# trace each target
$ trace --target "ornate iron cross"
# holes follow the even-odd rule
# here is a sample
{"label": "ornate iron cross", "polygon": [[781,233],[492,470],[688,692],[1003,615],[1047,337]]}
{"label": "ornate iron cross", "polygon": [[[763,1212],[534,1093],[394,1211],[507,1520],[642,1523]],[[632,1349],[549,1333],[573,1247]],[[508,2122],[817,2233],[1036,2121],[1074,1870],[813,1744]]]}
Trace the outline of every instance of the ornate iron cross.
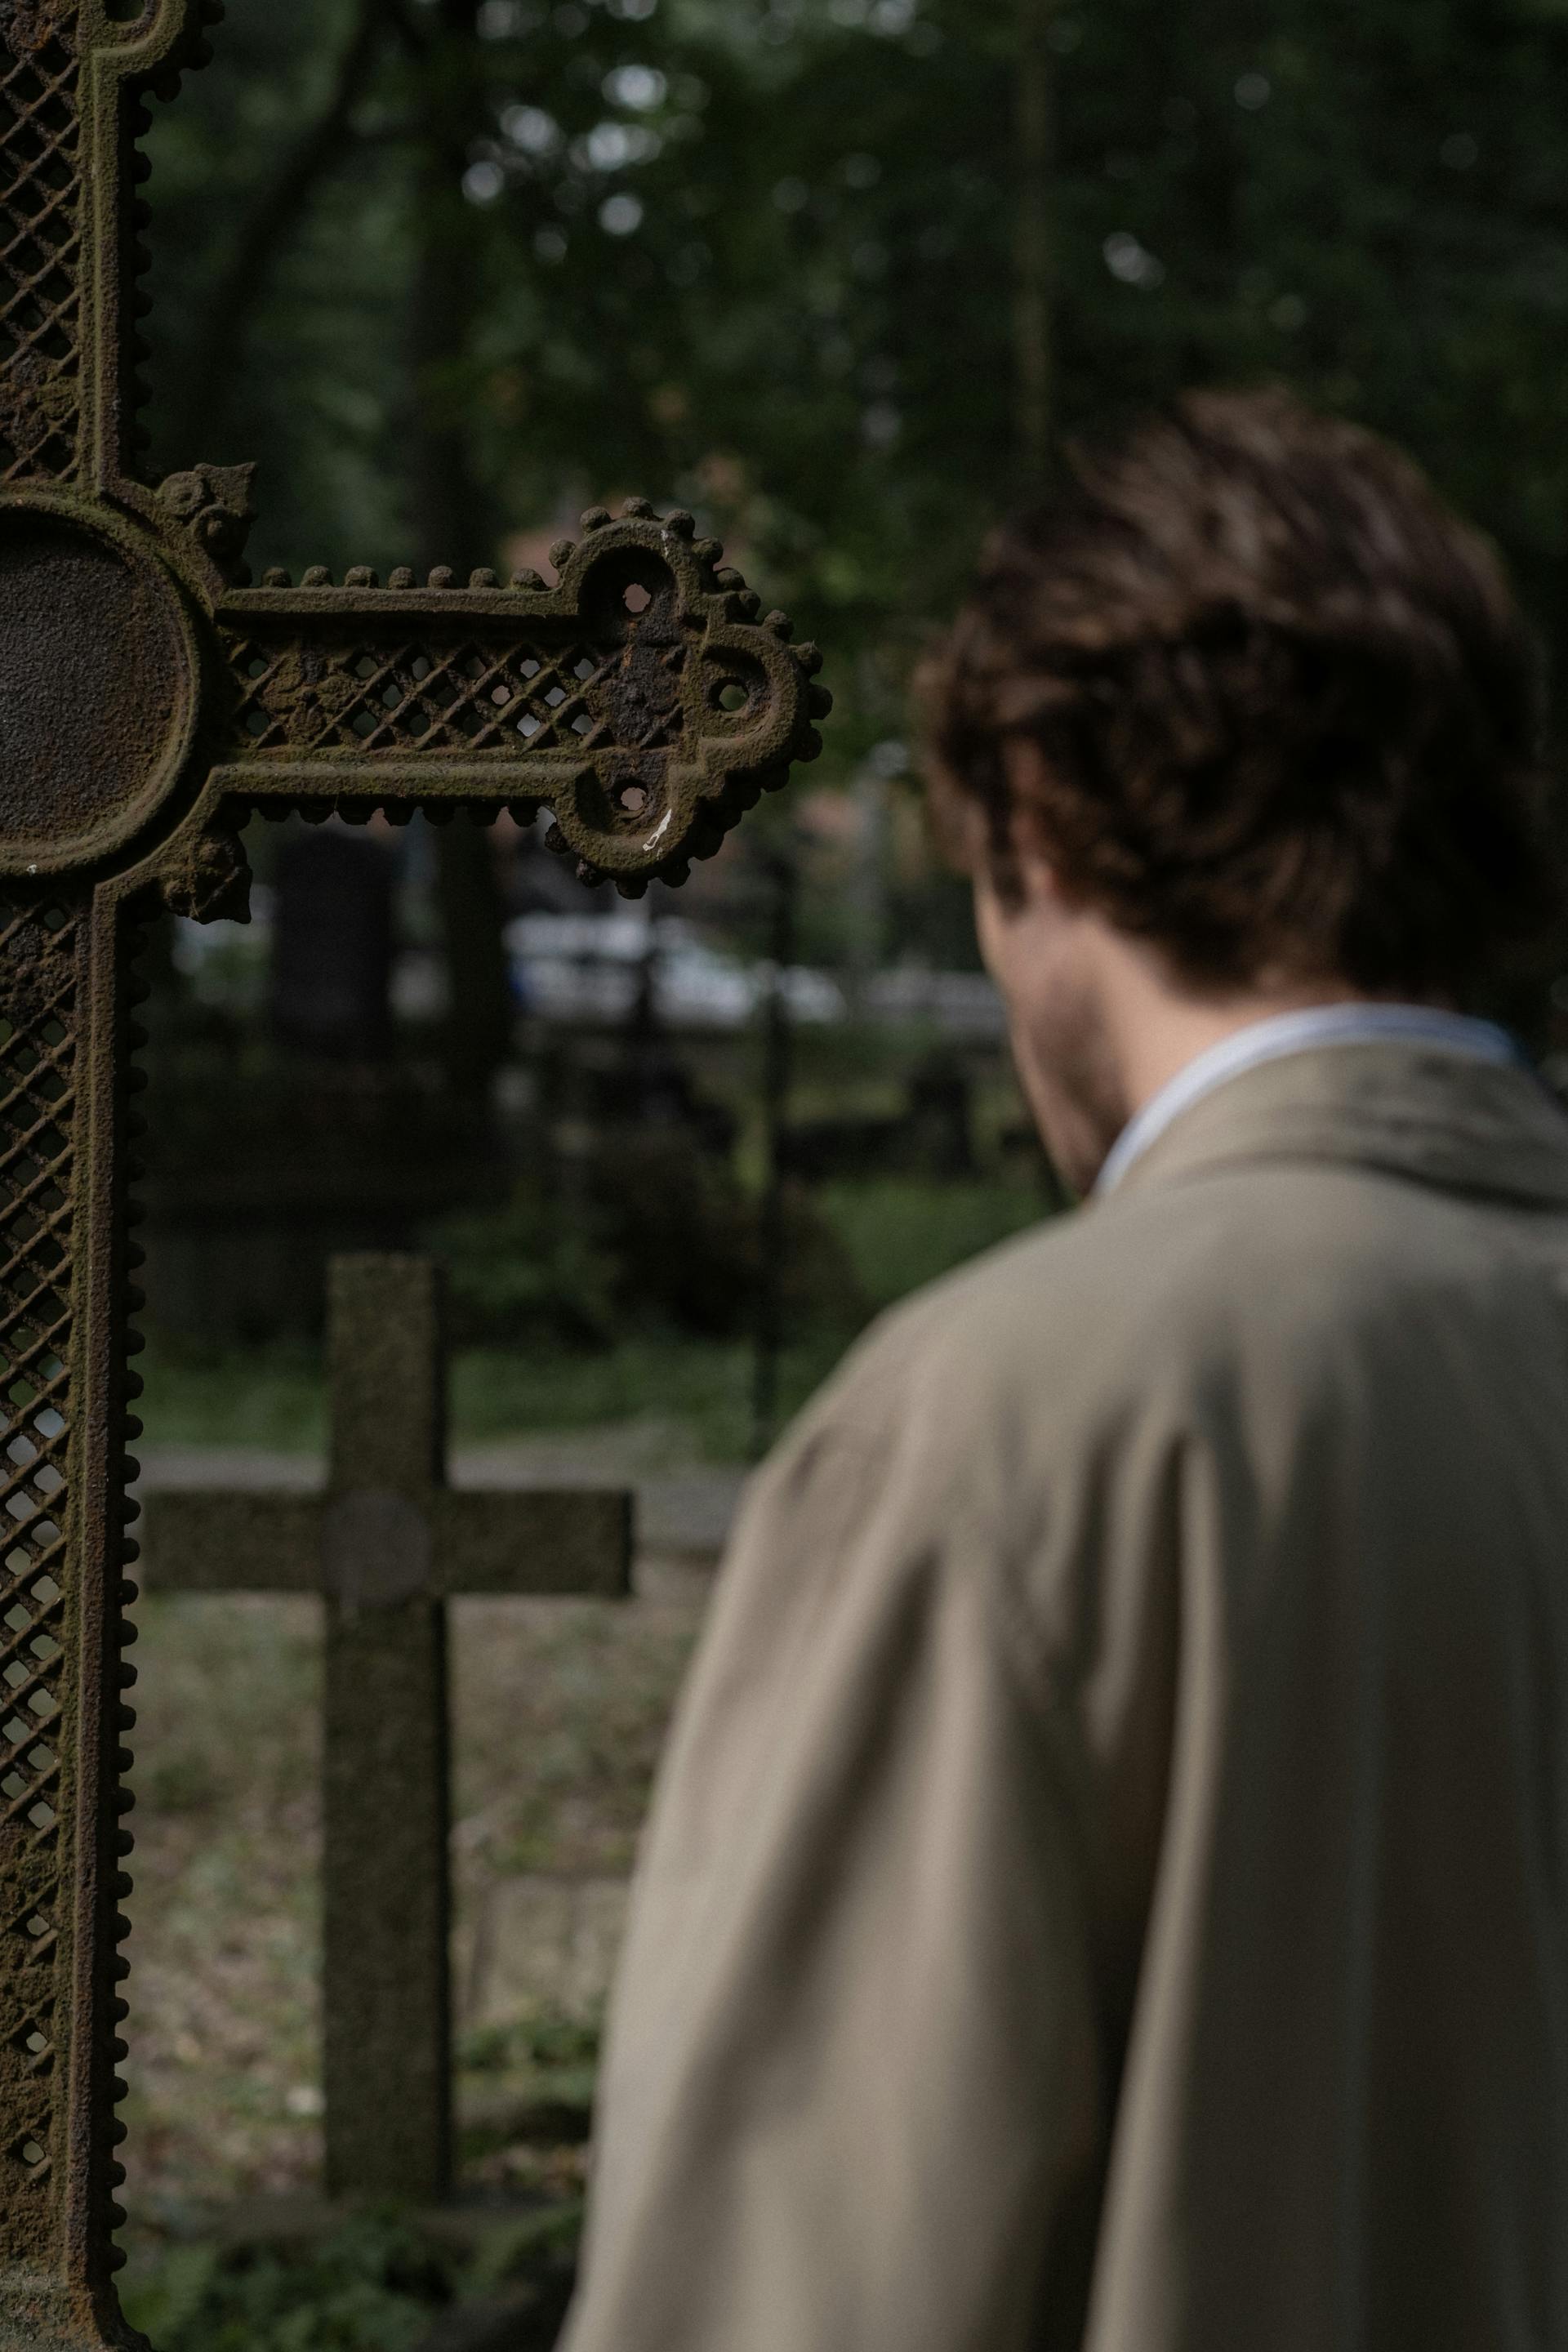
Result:
{"label": "ornate iron cross", "polygon": [[0,0],[0,1366],[6,1539],[0,1619],[0,2352],[133,2345],[114,2297],[120,2023],[130,1711],[127,1444],[136,1437],[132,1208],[138,926],[159,903],[203,919],[244,911],[247,879],[238,830],[248,813],[552,814],[552,844],[627,894],[685,873],[760,795],[817,749],[818,657],[752,596],[685,514],[589,512],[581,541],[553,551],[559,582],[398,573],[249,577],[240,561],[250,514],[250,469],[198,464],[155,487],[137,476],[138,341],[144,92],[168,93],[200,61],[217,0]]}

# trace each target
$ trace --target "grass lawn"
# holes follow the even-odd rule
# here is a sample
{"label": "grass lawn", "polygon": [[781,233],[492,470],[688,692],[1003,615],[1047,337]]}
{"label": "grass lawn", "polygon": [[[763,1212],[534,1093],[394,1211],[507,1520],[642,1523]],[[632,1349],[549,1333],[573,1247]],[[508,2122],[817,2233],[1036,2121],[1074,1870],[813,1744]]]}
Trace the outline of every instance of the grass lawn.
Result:
{"label": "grass lawn", "polygon": [[[471,1349],[455,1357],[451,1379],[452,1433],[458,1443],[633,1420],[651,1412],[683,1431],[690,1457],[720,1463],[745,1460],[752,1443],[752,1350],[745,1342],[708,1340],[673,1332],[633,1332],[602,1351],[553,1347],[531,1352]],[[981,1181],[940,1185],[910,1178],[826,1187],[814,1197],[847,1248],[866,1307],[878,1313],[916,1288],[1040,1218],[1046,1209],[1039,1191],[1025,1182]],[[216,1352],[159,1346],[155,1339],[141,1366],[147,1391],[140,1408],[149,1444],[249,1444],[271,1450],[314,1452],[323,1444],[324,1402],[320,1360],[308,1351]],[[795,1334],[780,1368],[784,1412],[793,1412],[829,1372],[856,1335],[854,1325]]]}
{"label": "grass lawn", "polygon": [[[225,2209],[258,2199],[310,2197],[320,2179],[321,2126],[318,2046],[320,1619],[310,1601],[259,1597],[148,1600],[140,1610],[134,1881],[126,2108],[127,2305],[161,2352],[379,2352],[415,2344],[445,2298],[537,2287],[542,2315],[550,2312],[580,2219],[601,1996],[563,1990],[552,1923],[557,1893],[616,1891],[627,1874],[668,1715],[701,1620],[702,1591],[695,1585],[627,1602],[467,1601],[453,1609],[455,1968],[461,2189],[510,2217],[462,2254],[423,2242],[406,2216],[372,2215],[325,2244],[232,2263],[219,2258],[214,2232]],[[486,1953],[486,1925],[500,1900],[507,1951]],[[518,2352],[533,2344],[519,2317]]]}

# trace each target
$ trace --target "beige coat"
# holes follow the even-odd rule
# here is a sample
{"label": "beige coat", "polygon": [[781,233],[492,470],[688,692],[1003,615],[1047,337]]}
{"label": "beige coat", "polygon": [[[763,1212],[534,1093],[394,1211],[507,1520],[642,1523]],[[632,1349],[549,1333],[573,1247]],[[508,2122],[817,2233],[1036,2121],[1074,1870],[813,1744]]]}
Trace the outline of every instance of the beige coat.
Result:
{"label": "beige coat", "polygon": [[586,2265],[567,2352],[1568,2352],[1568,1127],[1528,1076],[1428,1047],[1383,1043],[1323,1048],[1247,1072],[1183,1115],[1105,1203],[1026,1236],[929,1291],[876,1328],[757,1477],[679,1715],[648,1832],[607,2057]]}

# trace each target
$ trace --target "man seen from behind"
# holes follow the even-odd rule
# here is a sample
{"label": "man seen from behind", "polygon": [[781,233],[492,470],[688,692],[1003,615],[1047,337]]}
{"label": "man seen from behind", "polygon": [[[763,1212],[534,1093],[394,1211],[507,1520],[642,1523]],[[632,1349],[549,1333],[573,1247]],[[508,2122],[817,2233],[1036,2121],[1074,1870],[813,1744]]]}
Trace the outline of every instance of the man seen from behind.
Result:
{"label": "man seen from behind", "polygon": [[1085,1203],[931,1288],[873,1329],[756,1477],[674,1728],[643,1855],[603,2083],[591,2226],[568,2352],[1568,2352],[1568,1123],[1482,1007],[1552,911],[1535,655],[1494,555],[1382,441],[1273,394],[1194,396],[1079,461],[1072,486],[1000,534],[927,681],[937,813],[973,878],[982,947],[1007,1004],[1018,1067],[1047,1148]]}

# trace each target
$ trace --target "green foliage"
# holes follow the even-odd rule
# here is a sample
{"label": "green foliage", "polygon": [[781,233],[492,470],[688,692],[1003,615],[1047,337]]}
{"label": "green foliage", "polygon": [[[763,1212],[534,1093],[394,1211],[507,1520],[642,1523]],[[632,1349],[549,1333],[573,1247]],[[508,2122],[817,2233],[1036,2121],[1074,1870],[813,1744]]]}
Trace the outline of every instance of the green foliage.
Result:
{"label": "green foliage", "polygon": [[[681,1432],[695,1457],[721,1463],[746,1461],[752,1447],[752,1349],[746,1340],[717,1341],[665,1332],[625,1337],[602,1352],[476,1350],[458,1359],[453,1380],[455,1426],[474,1439],[652,1419]],[[844,1349],[843,1333],[806,1333],[786,1348],[781,1370],[782,1411],[795,1412],[829,1373]]]}
{"label": "green foliage", "polygon": [[[679,1130],[651,1129],[611,1130],[552,1196],[521,1186],[505,1209],[442,1220],[426,1238],[448,1266],[457,1338],[470,1346],[520,1346],[548,1342],[604,1347],[638,1323],[721,1340],[742,1335],[753,1320],[759,1239],[756,1206],[727,1169]],[[804,1199],[791,1202],[785,1252],[786,1311],[795,1323],[853,1326],[863,1310],[854,1276],[834,1234]]]}
{"label": "green foliage", "polygon": [[512,2073],[525,2066],[557,2082],[563,2076],[575,2083],[585,2075],[590,2081],[598,2058],[602,2036],[601,2021],[543,2009],[531,2016],[507,2023],[475,2027],[461,2038],[458,2053],[458,2066],[477,2074]]}
{"label": "green foliage", "polygon": [[826,1187],[822,1196],[822,1209],[843,1243],[866,1297],[877,1310],[889,1307],[922,1285],[1042,1220],[1054,1207],[1038,1185],[992,1180],[939,1185],[910,1178]]}
{"label": "green foliage", "polygon": [[123,2299],[129,2319],[151,2336],[161,2352],[408,2352],[428,2333],[434,2315],[456,2293],[455,2267],[405,2222],[392,2215],[367,2215],[351,2221],[310,2252],[287,2258],[276,2252],[228,2253],[209,2243],[176,2246],[128,2281]]}
{"label": "green foliage", "polygon": [[151,1342],[138,1367],[146,1383],[148,1408],[142,1416],[153,1443],[165,1444],[241,1445],[287,1454],[319,1450],[324,1436],[324,1396],[320,1360],[307,1350],[280,1347],[241,1350],[177,1343],[161,1338]]}
{"label": "green foliage", "polygon": [[513,2290],[506,2307],[519,2352],[542,2352],[554,2336],[574,2264],[583,2222],[583,2200],[574,2196],[545,2201],[486,2232],[466,2257],[394,2210],[355,2216],[313,2245],[285,2251],[226,2249],[210,2242],[176,2243],[142,2260],[128,2272],[121,2297],[128,2319],[151,2336],[160,2352],[414,2352],[450,2305]]}
{"label": "green foliage", "polygon": [[[744,1338],[709,1338],[658,1326],[615,1333],[604,1345],[564,1345],[544,1324],[512,1322],[511,1344],[465,1345],[452,1364],[452,1414],[456,1437],[469,1441],[644,1418],[651,1414],[687,1430],[695,1454],[718,1461],[744,1459],[749,1450],[751,1354]],[[794,1411],[826,1374],[867,1317],[1047,1213],[1050,1205],[1034,1185],[997,1180],[941,1184],[902,1178],[828,1187],[816,1196],[812,1229],[826,1273],[790,1298],[782,1383],[784,1411]],[[323,1417],[320,1367],[311,1358],[285,1351],[248,1355],[173,1349],[165,1342],[140,1360],[147,1385],[141,1409],[151,1444],[241,1444],[297,1451],[319,1448]],[[453,1220],[439,1229],[468,1331],[512,1316],[521,1297],[531,1317],[541,1304],[531,1258],[536,1203],[486,1218]],[[555,1280],[571,1262],[564,1255],[552,1262]]]}
{"label": "green foliage", "polygon": [[614,1331],[618,1284],[615,1259],[588,1234],[570,1207],[530,1189],[520,1189],[501,1210],[450,1216],[433,1226],[426,1239],[447,1268],[453,1333],[461,1344],[527,1345],[544,1340],[585,1347],[606,1342]]}
{"label": "green foliage", "polygon": [[[564,1349],[559,1346],[467,1349],[454,1358],[451,1380],[454,1437],[472,1442],[656,1417],[688,1433],[694,1454],[719,1462],[745,1460],[751,1444],[751,1349],[745,1339],[715,1340],[651,1330],[617,1338],[606,1348]],[[309,1358],[235,1350],[178,1351],[166,1345],[150,1348],[139,1362],[147,1388],[139,1408],[151,1445],[240,1445],[295,1453],[319,1453],[323,1442],[326,1409],[320,1365]],[[782,1376],[785,1410],[795,1410],[831,1370],[844,1345],[843,1330],[807,1333],[786,1348]]]}
{"label": "green foliage", "polygon": [[[476,2028],[460,2037],[457,2055],[463,2089],[461,2149],[465,2168],[483,2177],[487,2160],[499,2155],[504,2163],[519,2147],[545,2152],[584,2148],[589,2137],[601,2042],[600,2021],[543,2007],[519,2020]],[[574,2253],[582,2215],[578,2198],[559,2195],[548,2209],[500,2233],[483,2252],[480,2280],[487,2286],[536,2260],[542,2251]],[[474,2113],[475,2090],[481,2095]]]}
{"label": "green foliage", "polygon": [[584,2200],[574,2199],[539,2209],[492,2232],[468,2273],[468,2283],[477,2293],[498,2287],[518,2279],[574,2264],[584,2216]]}
{"label": "green foliage", "polygon": [[[263,559],[392,562],[409,551],[409,290],[430,222],[432,92],[467,125],[465,193],[447,188],[439,228],[475,275],[473,333],[426,370],[477,449],[496,526],[549,531],[585,499],[638,488],[696,505],[831,650],[842,701],[829,751],[841,766],[900,725],[901,679],[922,625],[947,605],[984,521],[1024,488],[1014,428],[1016,0],[475,0],[469,36],[437,41],[434,8],[388,9],[324,167],[276,203],[305,131],[326,112],[359,15],[349,0],[234,0],[214,68],[193,83],[154,137],[160,456],[262,458]],[[1069,429],[1193,381],[1281,377],[1399,436],[1506,544],[1551,635],[1568,606],[1568,468],[1555,398],[1568,282],[1568,155],[1559,133],[1568,13],[1535,0],[1123,1],[1113,10],[1062,0],[1051,30],[1059,134],[1054,191],[1058,421]],[[210,323],[249,224],[276,217],[231,337],[213,352]]]}

